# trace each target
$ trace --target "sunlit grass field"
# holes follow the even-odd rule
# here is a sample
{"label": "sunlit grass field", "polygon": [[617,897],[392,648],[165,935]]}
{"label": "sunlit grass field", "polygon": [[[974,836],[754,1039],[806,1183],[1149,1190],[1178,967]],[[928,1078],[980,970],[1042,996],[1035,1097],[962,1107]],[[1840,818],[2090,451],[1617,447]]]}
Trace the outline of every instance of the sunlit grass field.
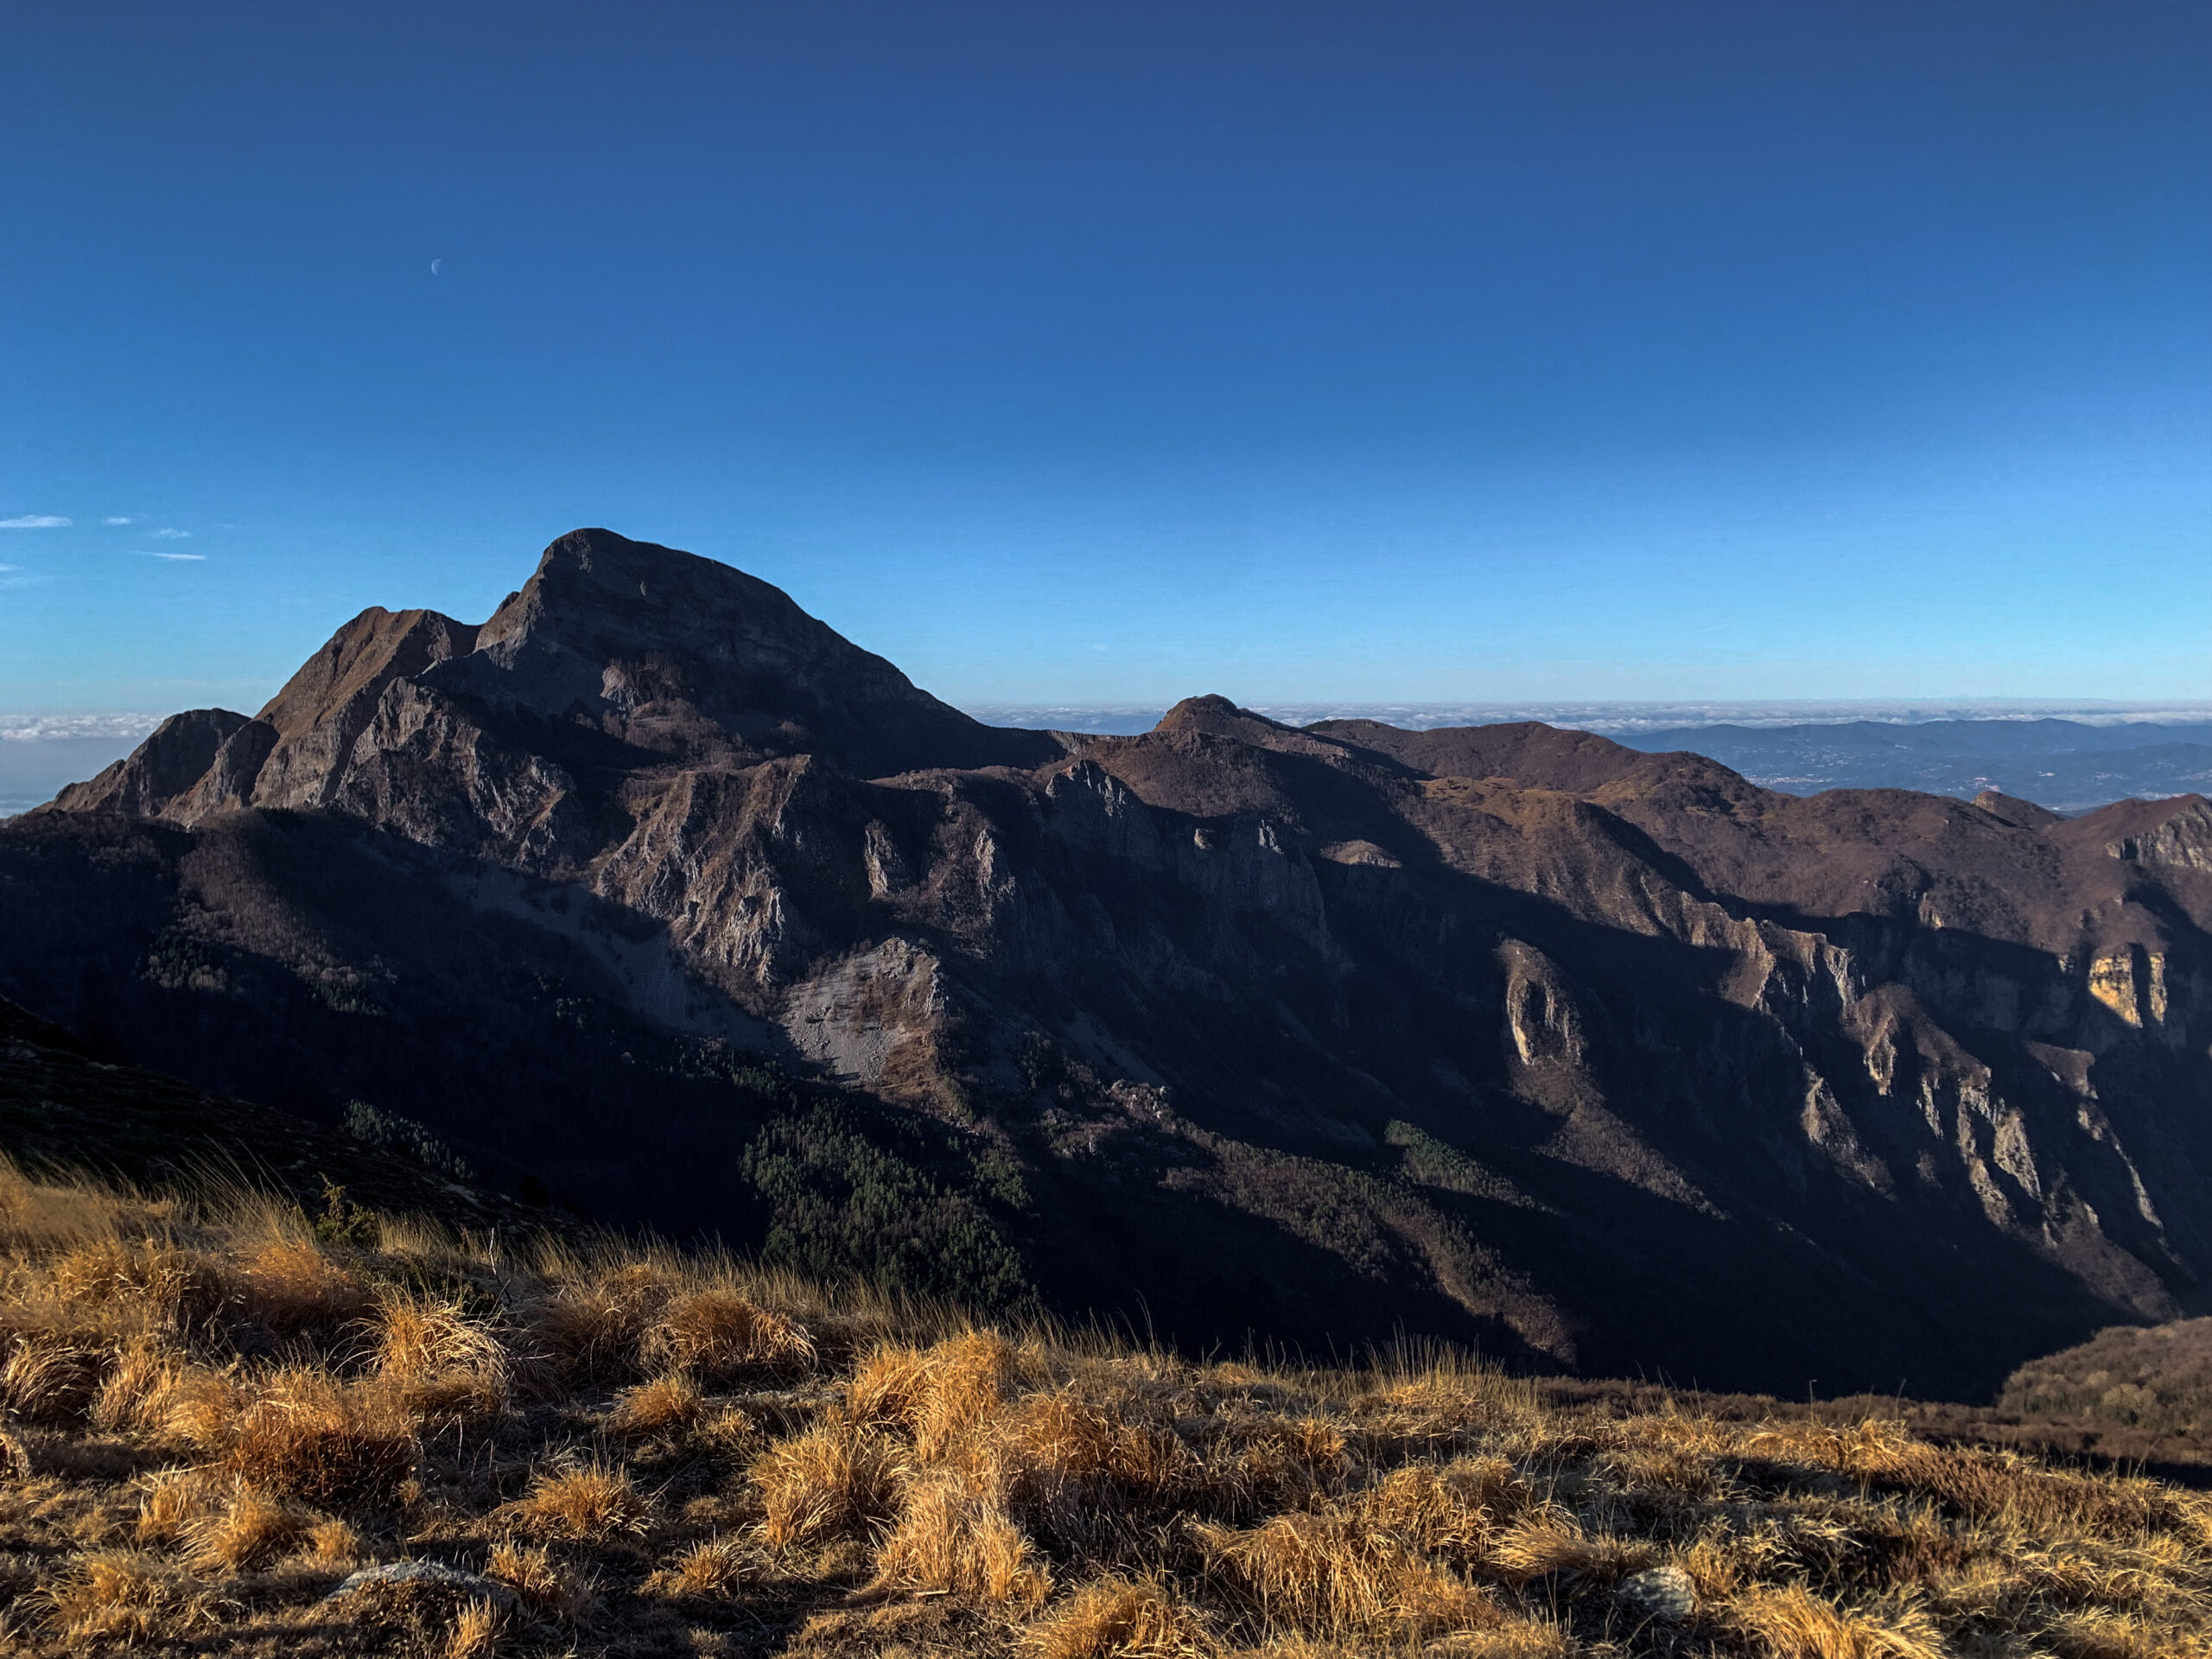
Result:
{"label": "sunlit grass field", "polygon": [[984,1327],[947,1310],[818,1288],[730,1259],[607,1241],[464,1236],[329,1199],[321,1217],[242,1188],[154,1196],[0,1168],[0,1649],[27,1653],[933,1655],[993,1656],[1734,1655],[1814,1659],[2045,1654],[2058,1659],[2199,1659],[2212,1649],[2212,1496],[1919,1440],[1895,1421],[1726,1421],[1671,1404],[1647,1413],[1568,1403],[1461,1356],[1412,1348],[1345,1366],[1198,1362],[1093,1332]]}

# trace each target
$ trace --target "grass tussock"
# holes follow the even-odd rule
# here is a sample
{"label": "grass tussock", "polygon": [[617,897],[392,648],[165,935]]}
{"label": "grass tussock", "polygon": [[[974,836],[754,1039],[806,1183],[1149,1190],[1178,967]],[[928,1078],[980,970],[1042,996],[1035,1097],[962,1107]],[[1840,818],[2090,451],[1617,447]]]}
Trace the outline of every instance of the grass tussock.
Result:
{"label": "grass tussock", "polygon": [[781,1376],[801,1375],[814,1369],[817,1355],[812,1338],[796,1320],[759,1306],[731,1290],[712,1287],[671,1297],[645,1332],[641,1348],[645,1357],[709,1383],[727,1383],[749,1374]]}
{"label": "grass tussock", "polygon": [[1178,1604],[1168,1589],[1157,1580],[1132,1580],[1116,1574],[1096,1578],[1071,1594],[1048,1616],[1029,1627],[1021,1648],[1027,1659],[1206,1659],[1220,1651],[1203,1621],[1189,1608]]}
{"label": "grass tussock", "polygon": [[11,1650],[336,1655],[956,1654],[988,1659],[1327,1659],[1347,1655],[1751,1659],[2172,1659],[2212,1652],[2212,1497],[2168,1483],[2075,1469],[2044,1457],[1929,1442],[1891,1420],[1832,1421],[1776,1403],[1724,1418],[1662,1402],[1646,1409],[1512,1378],[1447,1352],[1408,1350],[1357,1368],[1207,1363],[1047,1330],[997,1331],[859,1297],[838,1298],[733,1261],[616,1245],[501,1247],[394,1217],[324,1228],[266,1199],[160,1199],[0,1171],[0,1623]]}
{"label": "grass tussock", "polygon": [[45,1591],[48,1628],[66,1638],[118,1638],[128,1643],[187,1635],[205,1626],[212,1619],[207,1600],[171,1562],[139,1551],[100,1548],[78,1556]]}
{"label": "grass tussock", "polygon": [[302,1366],[277,1370],[245,1392],[245,1403],[226,1428],[224,1463],[245,1485],[336,1510],[390,1508],[414,1472],[417,1452],[414,1429],[396,1398],[388,1392]]}
{"label": "grass tussock", "polygon": [[680,1372],[656,1377],[618,1395],[608,1421],[611,1431],[625,1437],[652,1436],[678,1432],[697,1424],[705,1411],[705,1395],[690,1377]]}
{"label": "grass tussock", "polygon": [[197,1568],[236,1573],[264,1566],[296,1546],[308,1530],[310,1522],[298,1510],[250,1486],[242,1486],[234,1491],[219,1510],[195,1517],[181,1529],[187,1560]]}
{"label": "grass tussock", "polygon": [[759,1585],[773,1575],[769,1559],[759,1547],[741,1538],[716,1536],[683,1551],[671,1564],[647,1581],[648,1591],[680,1601],[725,1602],[734,1599],[749,1586]]}
{"label": "grass tussock", "polygon": [[445,1645],[446,1659],[489,1659],[500,1649],[507,1622],[498,1605],[484,1600],[474,1600],[465,1605],[456,1616]]}
{"label": "grass tussock", "polygon": [[1755,1588],[1744,1594],[1729,1608],[1730,1621],[1775,1659],[1945,1659],[1946,1649],[1939,1626],[1923,1609],[1908,1603],[1841,1605],[1798,1584]]}
{"label": "grass tussock", "polygon": [[543,1472],[535,1479],[527,1496],[508,1507],[507,1514],[523,1529],[553,1537],[607,1541],[626,1535],[641,1535],[647,1531],[651,1506],[633,1484],[627,1468],[594,1459]]}
{"label": "grass tussock", "polygon": [[903,1460],[898,1443],[873,1427],[832,1421],[777,1443],[753,1465],[750,1474],[758,1491],[761,1533],[768,1544],[779,1549],[864,1529],[890,1519],[897,1510]]}
{"label": "grass tussock", "polygon": [[492,1551],[486,1570],[487,1576],[509,1588],[532,1614],[567,1627],[588,1622],[598,1602],[593,1576],[554,1558],[545,1547],[507,1543],[500,1544]]}

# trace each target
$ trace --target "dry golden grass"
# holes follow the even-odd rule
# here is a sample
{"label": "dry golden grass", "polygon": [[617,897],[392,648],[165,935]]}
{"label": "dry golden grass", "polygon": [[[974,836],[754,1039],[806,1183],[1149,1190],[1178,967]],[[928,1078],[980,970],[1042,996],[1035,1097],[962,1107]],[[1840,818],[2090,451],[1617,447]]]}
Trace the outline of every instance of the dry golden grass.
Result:
{"label": "dry golden grass", "polygon": [[182,1373],[182,1363],[175,1354],[153,1340],[137,1338],[111,1355],[105,1374],[91,1403],[90,1416],[92,1427],[112,1433],[157,1428]]}
{"label": "dry golden grass", "polygon": [[149,1428],[175,1442],[203,1452],[211,1452],[227,1440],[245,1406],[245,1393],[234,1376],[203,1364],[187,1364],[164,1374],[133,1412]]}
{"label": "dry golden grass", "polygon": [[300,1511],[250,1486],[242,1485],[232,1491],[220,1510],[190,1521],[181,1529],[187,1560],[196,1568],[238,1573],[262,1567],[289,1550],[309,1531],[309,1522]]}
{"label": "dry golden grass", "polygon": [[874,1428],[834,1421],[777,1443],[753,1466],[751,1472],[760,1497],[763,1535],[771,1547],[782,1548],[849,1532],[888,1518],[895,1510],[900,1468],[899,1448],[887,1437]]}
{"label": "dry golden grass", "polygon": [[1096,1578],[1074,1592],[1050,1615],[1026,1630],[1021,1650],[1032,1659],[1205,1659],[1219,1650],[1202,1621],[1189,1609],[1178,1604],[1162,1583],[1111,1575]]}
{"label": "dry golden grass", "polygon": [[322,1608],[306,1629],[245,1625],[239,1634],[245,1640],[263,1637],[250,1651],[283,1656],[300,1650],[302,1637],[314,1641],[327,1630],[336,1636],[337,1644],[324,1650],[355,1654],[409,1656],[410,1659],[479,1659],[511,1649],[519,1620],[512,1597],[490,1580],[474,1580],[493,1593],[471,1593],[471,1580],[457,1581],[386,1580],[351,1590],[335,1608]]}
{"label": "dry golden grass", "polygon": [[61,1255],[53,1266],[53,1287],[57,1299],[76,1308],[116,1308],[132,1311],[156,1325],[190,1330],[219,1314],[231,1297],[231,1287],[219,1268],[200,1255],[162,1242],[103,1236]]}
{"label": "dry golden grass", "polygon": [[0,1365],[0,1402],[15,1417],[31,1423],[66,1423],[86,1417],[102,1387],[102,1353],[96,1341],[73,1332],[33,1330],[17,1335]]}
{"label": "dry golden grass", "polygon": [[1297,1513],[1277,1516],[1254,1529],[1202,1532],[1214,1582],[1268,1627],[1329,1633],[1392,1631],[1418,1636],[1433,1630],[1478,1629],[1500,1620],[1493,1598],[1398,1536],[1369,1523],[1355,1506],[1343,1506],[1328,1514]]}
{"label": "dry golden grass", "polygon": [[1587,1533],[1572,1515],[1553,1509],[1518,1522],[1497,1537],[1488,1555],[1493,1571],[1510,1583],[1524,1584],[1537,1579],[1563,1576],[1611,1581],[1652,1564],[1656,1553],[1648,1544]]}
{"label": "dry golden grass", "polygon": [[304,1367],[287,1367],[257,1381],[235,1419],[227,1427],[225,1464],[243,1483],[280,1495],[334,1510],[388,1507],[414,1471],[417,1452],[411,1424],[390,1393]]}
{"label": "dry golden grass", "polygon": [[1541,1616],[1531,1618],[1514,1618],[1495,1627],[1457,1634],[1425,1647],[1422,1652],[1431,1659],[1567,1659],[1583,1649],[1566,1629]]}
{"label": "dry golden grass", "polygon": [[1842,1607],[1799,1585],[1751,1589],[1735,1601],[1728,1611],[1731,1624],[1751,1636],[1761,1649],[1778,1659],[1944,1659],[1945,1650],[1940,1630],[1926,1612],[1910,1604]]}
{"label": "dry golden grass", "polygon": [[506,1513],[523,1529],[552,1537],[603,1540],[626,1535],[642,1535],[647,1529],[651,1507],[632,1483],[627,1468],[593,1459],[539,1473],[526,1497],[507,1507]]}
{"label": "dry golden grass", "polygon": [[560,1282],[531,1313],[531,1331],[559,1379],[572,1384],[623,1379],[635,1375],[639,1366],[639,1344],[651,1323],[667,1299],[667,1285],[653,1262],[630,1262],[580,1274]]}
{"label": "dry golden grass", "polygon": [[369,1294],[350,1271],[333,1259],[309,1237],[280,1234],[261,1244],[242,1263],[235,1277],[238,1300],[245,1313],[278,1336],[333,1332],[359,1319],[369,1306]]}
{"label": "dry golden grass", "polygon": [[466,1604],[457,1615],[444,1649],[448,1659],[488,1659],[499,1649],[506,1623],[499,1609],[489,1601],[475,1600]]}
{"label": "dry golden grass", "polygon": [[672,1296],[642,1336],[643,1356],[709,1382],[727,1382],[753,1371],[772,1376],[802,1374],[815,1367],[816,1346],[805,1330],[789,1318],[762,1309],[732,1290],[713,1287]]}
{"label": "dry golden grass", "polygon": [[[1389,1353],[1359,1369],[1211,1363],[1045,1331],[1001,1332],[876,1300],[841,1300],[731,1262],[618,1245],[494,1247],[396,1218],[373,1247],[319,1243],[300,1216],[261,1198],[150,1198],[0,1169],[0,1397],[19,1427],[1,1436],[0,1641],[24,1651],[340,1655],[959,1654],[965,1659],[2201,1659],[2212,1649],[2212,1497],[2014,1454],[1930,1445],[1893,1423],[1553,1406],[1532,1386],[1444,1351]],[[354,1569],[406,1561],[434,1570],[323,1599]]]}
{"label": "dry golden grass", "polygon": [[142,1546],[158,1546],[176,1543],[187,1536],[189,1529],[210,1513],[219,1500],[214,1483],[206,1471],[199,1469],[168,1469],[141,1478],[139,1508],[134,1528],[136,1541]]}
{"label": "dry golden grass", "polygon": [[441,1426],[497,1418],[509,1405],[513,1359],[498,1332],[450,1299],[423,1296],[407,1290],[386,1288],[377,1294],[370,1319],[372,1361],[403,1411],[419,1426]]}
{"label": "dry golden grass", "polygon": [[69,1637],[113,1637],[131,1643],[188,1634],[210,1622],[206,1600],[171,1563],[140,1552],[102,1548],[77,1557],[45,1592],[48,1625]]}
{"label": "dry golden grass", "polygon": [[508,1366],[508,1353],[494,1330],[472,1317],[454,1300],[424,1296],[405,1289],[386,1287],[374,1297],[374,1360],[377,1370],[385,1376],[409,1381],[459,1372],[503,1376]]}
{"label": "dry golden grass", "polygon": [[762,1580],[768,1573],[768,1560],[759,1548],[736,1538],[714,1537],[681,1553],[670,1566],[648,1580],[649,1591],[676,1599],[726,1600],[735,1595],[742,1586]]}
{"label": "dry golden grass", "polygon": [[331,1517],[316,1522],[307,1530],[305,1556],[314,1565],[332,1569],[348,1568],[360,1561],[365,1546],[359,1532],[348,1522]]}
{"label": "dry golden grass", "polygon": [[588,1620],[598,1601],[592,1577],[555,1560],[544,1547],[502,1543],[491,1552],[486,1574],[512,1590],[523,1605],[537,1617],[570,1626]]}
{"label": "dry golden grass", "polygon": [[876,1552],[876,1584],[887,1590],[950,1595],[988,1605],[1039,1605],[1050,1592],[1051,1577],[1027,1535],[1016,1524],[988,1477],[969,1471],[942,1469],[906,1481],[899,1516]]}
{"label": "dry golden grass", "polygon": [[626,1438],[668,1433],[696,1424],[703,1414],[705,1397],[693,1379],[681,1372],[656,1377],[618,1395],[609,1421],[611,1431]]}

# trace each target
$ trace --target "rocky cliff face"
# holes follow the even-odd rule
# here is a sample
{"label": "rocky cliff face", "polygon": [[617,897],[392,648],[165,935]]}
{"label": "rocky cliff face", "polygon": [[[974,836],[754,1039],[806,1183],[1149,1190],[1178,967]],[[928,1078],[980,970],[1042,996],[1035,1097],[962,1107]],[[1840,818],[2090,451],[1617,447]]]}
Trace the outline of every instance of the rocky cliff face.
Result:
{"label": "rocky cliff face", "polygon": [[[1533,725],[1411,733],[1357,721],[1290,730],[1210,696],[1183,703],[1143,737],[1085,739],[980,727],[751,578],[692,556],[580,531],[479,629],[424,612],[365,613],[251,720],[216,710],[176,716],[127,760],[0,835],[0,988],[63,1020],[137,1023],[156,1065],[240,1093],[360,1096],[427,1121],[492,1169],[540,1171],[603,1213],[725,1230],[821,1265],[823,1216],[868,1229],[868,1160],[890,1144],[979,1251],[1010,1250],[1047,1303],[1143,1317],[1179,1340],[1357,1342],[1400,1327],[1474,1340],[1523,1361],[1761,1387],[1973,1391],[2101,1325],[2205,1311],[2212,1247],[2212,806],[2193,796],[2058,820],[2024,803],[1845,791],[1802,799],[1761,791],[1714,763]],[[732,1068],[761,1054],[842,1084],[861,1117],[802,1135]]]}

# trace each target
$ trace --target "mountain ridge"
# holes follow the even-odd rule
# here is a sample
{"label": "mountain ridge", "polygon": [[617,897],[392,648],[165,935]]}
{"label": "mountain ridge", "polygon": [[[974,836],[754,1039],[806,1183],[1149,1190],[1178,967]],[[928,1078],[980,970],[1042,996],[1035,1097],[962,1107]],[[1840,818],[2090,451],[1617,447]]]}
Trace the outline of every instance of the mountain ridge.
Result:
{"label": "mountain ridge", "polygon": [[[1758,1386],[1987,1390],[2018,1362],[2112,1324],[2202,1311],[2212,1247],[2207,1056],[2212,808],[2200,797],[2120,804],[2069,821],[1894,790],[1778,797],[1702,756],[1653,753],[1538,724],[1408,732],[1364,721],[1291,728],[1212,696],[1185,700],[1145,734],[1106,738],[981,727],[741,572],[594,530],[556,540],[525,586],[476,629],[425,612],[365,612],[257,716],[178,715],[125,761],[0,832],[0,988],[65,1021],[137,1022],[166,1070],[257,1096],[338,1089],[421,1119],[509,1180],[543,1169],[598,1212],[810,1249],[868,1209],[857,1170],[887,1135],[966,1239],[997,1238],[1048,1306],[1154,1321],[1181,1341],[1357,1342],[1400,1326],[1479,1343],[1523,1363]],[[798,1132],[785,1106],[711,1081],[749,1054],[839,1083],[867,1131]]]}

